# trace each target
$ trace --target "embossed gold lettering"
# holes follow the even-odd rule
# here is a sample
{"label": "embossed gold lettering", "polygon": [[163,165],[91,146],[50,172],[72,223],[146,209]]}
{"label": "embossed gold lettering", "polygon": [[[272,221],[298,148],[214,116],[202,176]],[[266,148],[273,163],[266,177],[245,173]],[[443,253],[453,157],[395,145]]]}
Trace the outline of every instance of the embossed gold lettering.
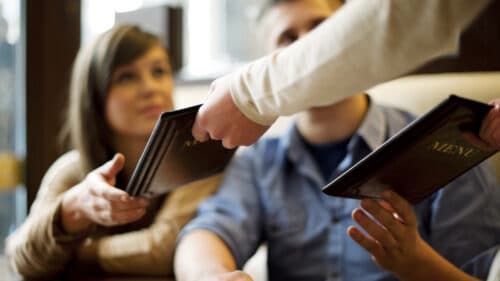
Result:
{"label": "embossed gold lettering", "polygon": [[448,154],[462,156],[466,158],[472,157],[474,150],[473,148],[461,146],[462,145],[457,145],[445,143],[440,143],[439,141],[435,141],[431,146],[430,148],[435,151]]}

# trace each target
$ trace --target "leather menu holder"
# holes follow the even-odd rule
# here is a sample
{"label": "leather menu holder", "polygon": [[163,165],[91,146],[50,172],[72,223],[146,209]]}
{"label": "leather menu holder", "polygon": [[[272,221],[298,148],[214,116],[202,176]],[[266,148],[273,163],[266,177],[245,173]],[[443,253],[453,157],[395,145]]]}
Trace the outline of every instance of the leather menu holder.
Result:
{"label": "leather menu holder", "polygon": [[495,153],[496,151],[475,146],[469,141],[471,133],[477,134],[479,130],[483,119],[492,107],[486,104],[451,95],[450,97],[419,118],[415,120],[345,172],[324,187],[322,191],[329,195],[361,199],[366,198],[379,198],[382,191],[388,189],[393,190],[411,203],[416,204]]}
{"label": "leather menu holder", "polygon": [[163,194],[183,185],[215,174],[223,171],[236,150],[224,148],[221,141],[210,140],[202,143],[197,141],[192,137],[191,129],[200,105],[191,107],[163,113],[157,122],[130,180],[125,190],[132,196],[142,196],[150,198]]}

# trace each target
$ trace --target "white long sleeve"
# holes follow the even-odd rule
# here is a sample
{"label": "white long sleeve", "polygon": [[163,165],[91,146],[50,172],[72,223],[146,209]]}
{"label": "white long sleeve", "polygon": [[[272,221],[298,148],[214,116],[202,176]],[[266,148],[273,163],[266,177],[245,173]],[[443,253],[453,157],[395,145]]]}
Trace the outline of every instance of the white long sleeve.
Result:
{"label": "white long sleeve", "polygon": [[496,281],[500,280],[500,250],[496,255],[494,259],[490,268],[490,270],[487,281]]}
{"label": "white long sleeve", "polygon": [[265,125],[271,124],[278,116],[292,114],[316,106],[327,105],[367,89],[377,84],[405,74],[433,58],[457,51],[460,33],[490,1],[487,0],[353,0],[348,2],[331,17],[304,38],[280,52],[275,53],[249,64],[234,74],[231,80],[231,94],[238,108],[248,117],[258,123]]}

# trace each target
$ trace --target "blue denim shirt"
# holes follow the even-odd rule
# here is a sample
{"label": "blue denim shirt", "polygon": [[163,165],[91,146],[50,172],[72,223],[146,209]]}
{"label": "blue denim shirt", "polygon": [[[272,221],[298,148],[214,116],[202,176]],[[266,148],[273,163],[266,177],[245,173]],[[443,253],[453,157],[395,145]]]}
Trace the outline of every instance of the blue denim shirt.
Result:
{"label": "blue denim shirt", "polygon": [[[351,211],[360,204],[358,200],[331,197],[322,193],[321,189],[325,182],[316,163],[306,149],[294,125],[283,137],[276,139],[263,139],[234,158],[226,173],[219,192],[201,205],[197,217],[186,226],[180,236],[195,229],[206,229],[215,233],[223,239],[232,252],[239,268],[244,264],[262,242],[268,242],[268,270],[270,280],[345,280],[349,281],[396,280],[391,274],[381,269],[372,261],[371,256],[346,235],[347,226],[355,224],[351,218]],[[500,242],[500,190],[490,166],[485,163],[468,172],[415,207],[420,224],[419,229],[423,238],[440,253],[457,265],[461,265]],[[371,105],[363,124],[349,142],[346,156],[333,172],[333,176],[340,174],[410,122],[411,115],[395,109]]]}

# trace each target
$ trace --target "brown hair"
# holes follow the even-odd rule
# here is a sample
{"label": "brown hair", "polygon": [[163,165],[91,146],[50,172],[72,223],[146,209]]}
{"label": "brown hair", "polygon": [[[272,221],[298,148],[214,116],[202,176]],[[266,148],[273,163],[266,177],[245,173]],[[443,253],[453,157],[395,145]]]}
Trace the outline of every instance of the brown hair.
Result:
{"label": "brown hair", "polygon": [[73,66],[70,87],[70,96],[67,116],[63,130],[63,134],[69,142],[71,148],[79,151],[84,175],[111,158],[115,152],[111,143],[111,130],[105,117],[105,106],[111,77],[116,68],[132,62],[160,42],[158,37],[142,30],[136,26],[125,25],[115,27],[101,35],[90,44],[80,49]]}

